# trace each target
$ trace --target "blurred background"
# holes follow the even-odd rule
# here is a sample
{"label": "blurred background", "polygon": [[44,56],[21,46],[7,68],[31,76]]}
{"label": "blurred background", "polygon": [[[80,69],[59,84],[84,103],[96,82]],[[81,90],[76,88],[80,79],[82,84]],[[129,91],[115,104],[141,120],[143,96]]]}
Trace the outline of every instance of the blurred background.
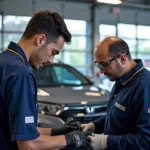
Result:
{"label": "blurred background", "polygon": [[[150,0],[124,0],[114,4],[107,4],[93,0],[0,0],[0,50],[1,52],[6,49],[10,41],[18,42],[21,37],[26,25],[30,19],[33,13],[39,10],[46,9],[52,11],[56,11],[61,14],[65,20],[69,30],[73,34],[72,43],[69,45],[65,45],[61,53],[55,58],[61,61],[74,67],[97,84],[102,84],[107,87],[112,88],[113,83],[108,80],[104,75],[100,75],[99,71],[100,70],[93,65],[94,59],[94,52],[95,48],[99,41],[103,39],[108,36],[116,36],[121,38],[125,40],[128,44],[130,48],[131,54],[133,58],[141,58],[143,61],[146,68],[150,69]],[[110,0],[105,0],[106,3]],[[112,0],[109,2],[115,2]]]}

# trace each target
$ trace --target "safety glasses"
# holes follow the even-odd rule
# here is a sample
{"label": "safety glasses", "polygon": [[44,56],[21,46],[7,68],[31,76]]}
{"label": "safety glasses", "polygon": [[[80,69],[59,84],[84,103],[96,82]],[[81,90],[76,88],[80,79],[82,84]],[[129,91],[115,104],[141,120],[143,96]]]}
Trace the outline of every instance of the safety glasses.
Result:
{"label": "safety glasses", "polygon": [[113,57],[113,58],[106,62],[99,62],[95,61],[94,64],[100,68],[102,70],[106,70],[109,64],[113,61],[117,59],[120,55],[120,54],[117,55]]}

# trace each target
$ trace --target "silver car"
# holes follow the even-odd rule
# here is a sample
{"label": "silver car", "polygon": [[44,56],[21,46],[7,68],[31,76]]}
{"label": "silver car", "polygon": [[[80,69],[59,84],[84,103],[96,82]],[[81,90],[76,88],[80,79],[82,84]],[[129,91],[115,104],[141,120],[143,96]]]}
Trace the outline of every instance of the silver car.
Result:
{"label": "silver car", "polygon": [[79,121],[81,123],[86,123],[94,120],[99,118],[101,116],[106,115],[106,110],[108,99],[109,93],[110,92],[106,90],[96,86],[87,78],[74,68],[66,64],[60,63],[55,63],[48,65],[38,70],[33,70],[33,73],[37,81],[38,85],[38,102],[39,108],[38,125],[42,127],[59,127],[66,122],[67,118],[69,117],[73,117],[75,121]]}

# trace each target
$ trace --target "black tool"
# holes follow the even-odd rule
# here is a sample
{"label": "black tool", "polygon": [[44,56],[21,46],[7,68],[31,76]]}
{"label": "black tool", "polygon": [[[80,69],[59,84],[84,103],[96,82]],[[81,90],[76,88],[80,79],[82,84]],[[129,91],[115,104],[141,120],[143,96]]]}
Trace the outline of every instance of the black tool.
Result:
{"label": "black tool", "polygon": [[75,126],[74,127],[73,131],[82,131],[82,128],[80,122],[76,121],[74,121],[73,117],[68,117],[70,118],[67,118],[66,124],[71,126]]}

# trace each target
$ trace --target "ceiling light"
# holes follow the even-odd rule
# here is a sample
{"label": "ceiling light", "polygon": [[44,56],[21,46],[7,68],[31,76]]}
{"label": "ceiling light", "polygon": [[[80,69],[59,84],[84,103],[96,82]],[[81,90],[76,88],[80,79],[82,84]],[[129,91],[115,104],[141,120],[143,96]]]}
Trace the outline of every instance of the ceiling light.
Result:
{"label": "ceiling light", "polygon": [[97,0],[97,2],[110,4],[121,4],[123,2],[120,0]]}

